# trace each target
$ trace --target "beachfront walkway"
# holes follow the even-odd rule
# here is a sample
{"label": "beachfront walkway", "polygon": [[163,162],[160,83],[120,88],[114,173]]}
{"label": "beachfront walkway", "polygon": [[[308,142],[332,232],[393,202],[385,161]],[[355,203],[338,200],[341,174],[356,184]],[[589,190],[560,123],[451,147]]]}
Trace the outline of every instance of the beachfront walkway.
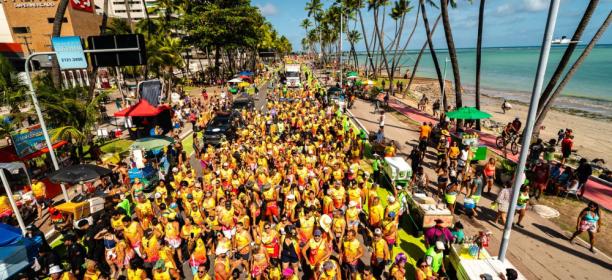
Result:
{"label": "beachfront walkway", "polygon": [[[589,251],[587,246],[580,240],[578,244],[572,245],[567,241],[567,233],[560,229],[556,224],[529,211],[524,221],[525,229],[516,228],[512,233],[507,258],[528,279],[608,279],[612,265],[612,260],[608,257],[601,253],[594,254]],[[479,205],[487,209],[479,209],[479,218],[470,220],[464,215],[456,216],[465,226],[466,235],[474,235],[480,230],[489,230],[494,234],[488,249],[492,255],[497,255],[502,234],[503,226],[492,223],[494,212],[486,208],[496,196],[484,196]],[[399,156],[407,156],[410,152],[418,137],[418,126],[401,121],[394,115],[387,113],[385,124],[385,137],[394,140],[401,145],[398,150]],[[376,131],[378,126],[377,119],[373,105],[357,99],[354,106],[350,111],[368,131]],[[401,110],[415,121],[422,122],[430,119],[424,119],[425,115],[414,113],[410,114],[409,110]],[[436,180],[436,176],[431,168],[427,168],[432,161],[426,157],[425,162],[426,171],[431,180]],[[463,196],[459,195],[458,200],[459,205],[463,203]],[[399,107],[396,102],[392,100],[392,107]],[[497,193],[499,189],[495,187],[493,193]]]}
{"label": "beachfront walkway", "polygon": [[[599,181],[591,179],[587,181],[584,197],[589,200],[597,203],[607,210],[612,210],[612,188],[611,188]],[[436,124],[437,122],[437,118],[411,107],[403,102],[399,99],[391,96],[389,100],[389,106],[393,109],[411,119],[420,123],[426,122]],[[482,145],[486,145],[490,151],[491,150],[502,157],[504,153],[496,147],[496,135],[484,132],[479,132],[479,140]],[[508,152],[507,158],[515,163],[518,162],[518,156]],[[377,98],[382,102],[384,95],[382,94]]]}

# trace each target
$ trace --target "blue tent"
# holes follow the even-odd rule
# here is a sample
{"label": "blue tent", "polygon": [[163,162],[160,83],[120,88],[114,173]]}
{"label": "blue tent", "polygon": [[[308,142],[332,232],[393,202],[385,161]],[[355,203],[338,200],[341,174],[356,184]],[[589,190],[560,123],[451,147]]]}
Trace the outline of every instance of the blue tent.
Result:
{"label": "blue tent", "polygon": [[32,259],[36,256],[38,252],[38,248],[41,244],[43,240],[33,240],[22,236],[21,230],[13,226],[2,223],[0,223],[0,250],[2,250],[6,247],[17,246],[23,246],[27,249],[27,253],[28,259]]}
{"label": "blue tent", "polygon": [[17,273],[26,267],[30,266],[30,263],[37,254],[38,249],[42,240],[35,241],[22,236],[20,229],[0,222],[0,265],[0,275],[0,279],[6,279]]}

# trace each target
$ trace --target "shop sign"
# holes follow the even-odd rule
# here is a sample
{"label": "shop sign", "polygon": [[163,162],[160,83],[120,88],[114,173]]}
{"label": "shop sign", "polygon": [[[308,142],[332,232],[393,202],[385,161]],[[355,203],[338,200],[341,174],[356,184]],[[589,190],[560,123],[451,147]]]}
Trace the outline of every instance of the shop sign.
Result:
{"label": "shop sign", "polygon": [[55,1],[53,2],[30,2],[18,3],[14,3],[14,7],[17,8],[48,8],[53,7],[56,5]]}
{"label": "shop sign", "polygon": [[80,36],[66,36],[62,37],[52,37],[52,44],[53,48],[56,53],[57,58],[59,65],[62,70],[73,69],[80,69],[87,68],[87,62],[83,50]]}
{"label": "shop sign", "polygon": [[[43,149],[47,147],[43,133],[40,125],[34,125],[11,133],[12,142],[15,149],[17,155],[22,158],[33,153]],[[54,128],[48,131],[50,135],[54,135]],[[59,138],[55,141],[52,141],[53,144],[59,142]]]}

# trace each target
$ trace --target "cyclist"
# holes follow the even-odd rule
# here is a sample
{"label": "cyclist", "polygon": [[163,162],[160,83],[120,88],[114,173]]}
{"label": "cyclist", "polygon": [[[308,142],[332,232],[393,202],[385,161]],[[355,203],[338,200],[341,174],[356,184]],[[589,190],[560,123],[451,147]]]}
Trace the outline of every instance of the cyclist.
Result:
{"label": "cyclist", "polygon": [[519,132],[522,124],[518,117],[517,116],[514,120],[514,121],[508,123],[504,129],[503,133],[502,134],[503,137],[509,139],[516,135],[518,135]]}

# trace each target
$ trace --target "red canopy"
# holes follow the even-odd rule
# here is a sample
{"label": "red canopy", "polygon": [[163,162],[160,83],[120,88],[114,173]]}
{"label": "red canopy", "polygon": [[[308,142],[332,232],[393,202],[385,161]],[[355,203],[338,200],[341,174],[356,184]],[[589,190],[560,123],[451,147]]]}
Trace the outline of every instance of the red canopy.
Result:
{"label": "red canopy", "polygon": [[115,113],[114,112],[114,116],[128,117],[148,117],[155,116],[162,112],[166,110],[170,110],[170,107],[167,105],[161,105],[157,107],[152,106],[149,102],[142,98],[138,103],[132,106],[122,110]]}

